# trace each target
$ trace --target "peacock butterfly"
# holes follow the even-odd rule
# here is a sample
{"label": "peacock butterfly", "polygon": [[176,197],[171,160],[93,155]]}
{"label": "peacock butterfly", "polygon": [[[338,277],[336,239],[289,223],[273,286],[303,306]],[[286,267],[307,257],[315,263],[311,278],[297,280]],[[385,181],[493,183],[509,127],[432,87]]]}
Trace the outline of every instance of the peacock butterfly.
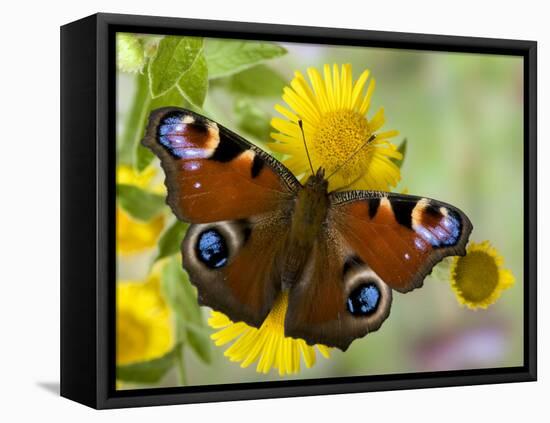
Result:
{"label": "peacock butterfly", "polygon": [[466,215],[456,207],[427,198],[385,192],[352,190],[329,192],[324,170],[320,168],[302,185],[284,165],[267,153],[226,128],[200,115],[184,109],[171,107],[156,110],[151,113],[143,143],[159,157],[166,176],[167,202],[178,219],[191,223],[182,243],[183,265],[197,289],[199,302],[224,313],[231,319],[259,327],[270,311],[276,297],[283,290],[288,292],[289,303],[285,321],[285,336],[305,339],[308,344],[323,344],[346,350],[353,340],[378,329],[389,315],[393,290],[404,293],[421,286],[435,264],[446,256],[463,255],[472,226]]}

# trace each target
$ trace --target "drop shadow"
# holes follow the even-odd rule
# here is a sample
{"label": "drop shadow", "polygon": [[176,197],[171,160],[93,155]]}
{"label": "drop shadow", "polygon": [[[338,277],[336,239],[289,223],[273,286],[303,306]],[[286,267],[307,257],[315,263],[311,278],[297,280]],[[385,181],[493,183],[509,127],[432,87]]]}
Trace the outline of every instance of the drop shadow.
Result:
{"label": "drop shadow", "polygon": [[57,396],[61,395],[60,394],[60,383],[57,381],[52,381],[48,382],[37,382],[36,385],[41,388],[48,392]]}

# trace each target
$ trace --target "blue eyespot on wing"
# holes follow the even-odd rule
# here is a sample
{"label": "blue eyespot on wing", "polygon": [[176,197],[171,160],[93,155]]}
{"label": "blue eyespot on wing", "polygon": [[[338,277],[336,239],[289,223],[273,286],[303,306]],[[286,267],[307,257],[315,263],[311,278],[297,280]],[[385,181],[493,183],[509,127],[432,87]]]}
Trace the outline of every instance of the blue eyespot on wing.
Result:
{"label": "blue eyespot on wing", "polygon": [[198,235],[196,247],[196,255],[200,261],[204,263],[208,267],[212,269],[217,269],[226,265],[229,257],[229,251],[225,240],[220,232],[215,229],[207,229]]}
{"label": "blue eyespot on wing", "polygon": [[348,310],[352,315],[359,316],[367,316],[376,312],[381,296],[379,288],[373,282],[356,287],[350,294],[347,301],[347,306]]}

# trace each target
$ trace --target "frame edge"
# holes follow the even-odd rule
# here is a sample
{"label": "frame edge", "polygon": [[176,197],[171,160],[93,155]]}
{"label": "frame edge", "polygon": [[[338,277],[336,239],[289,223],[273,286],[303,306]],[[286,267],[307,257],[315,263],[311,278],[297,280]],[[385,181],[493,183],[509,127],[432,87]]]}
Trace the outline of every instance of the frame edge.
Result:
{"label": "frame edge", "polygon": [[96,66],[96,16],[92,15],[61,27],[61,76],[60,86],[61,108],[60,112],[61,156],[60,188],[61,192],[60,217],[61,237],[60,265],[61,273],[60,312],[61,316],[60,327],[60,395],[91,407],[96,407],[96,348],[97,344],[96,311],[96,161]]}

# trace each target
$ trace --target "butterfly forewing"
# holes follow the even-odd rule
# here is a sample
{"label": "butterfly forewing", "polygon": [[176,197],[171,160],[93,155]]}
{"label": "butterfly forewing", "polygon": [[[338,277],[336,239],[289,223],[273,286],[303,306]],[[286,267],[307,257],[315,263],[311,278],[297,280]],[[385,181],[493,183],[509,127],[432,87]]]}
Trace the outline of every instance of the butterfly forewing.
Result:
{"label": "butterfly forewing", "polygon": [[389,286],[401,292],[405,292],[421,286],[425,277],[443,257],[465,254],[465,248],[472,226],[466,215],[456,207],[435,200],[419,197],[399,194],[362,191],[351,191],[331,194],[331,221],[357,255],[375,271]]}
{"label": "butterfly forewing", "polygon": [[193,223],[203,223],[244,218],[279,209],[281,202],[291,200],[300,184],[282,164],[263,151],[229,130],[202,116],[186,110],[177,108],[164,108],[152,111],[143,144],[148,147],[160,158],[162,167],[166,175],[166,184],[168,191],[167,202],[179,219]]}

